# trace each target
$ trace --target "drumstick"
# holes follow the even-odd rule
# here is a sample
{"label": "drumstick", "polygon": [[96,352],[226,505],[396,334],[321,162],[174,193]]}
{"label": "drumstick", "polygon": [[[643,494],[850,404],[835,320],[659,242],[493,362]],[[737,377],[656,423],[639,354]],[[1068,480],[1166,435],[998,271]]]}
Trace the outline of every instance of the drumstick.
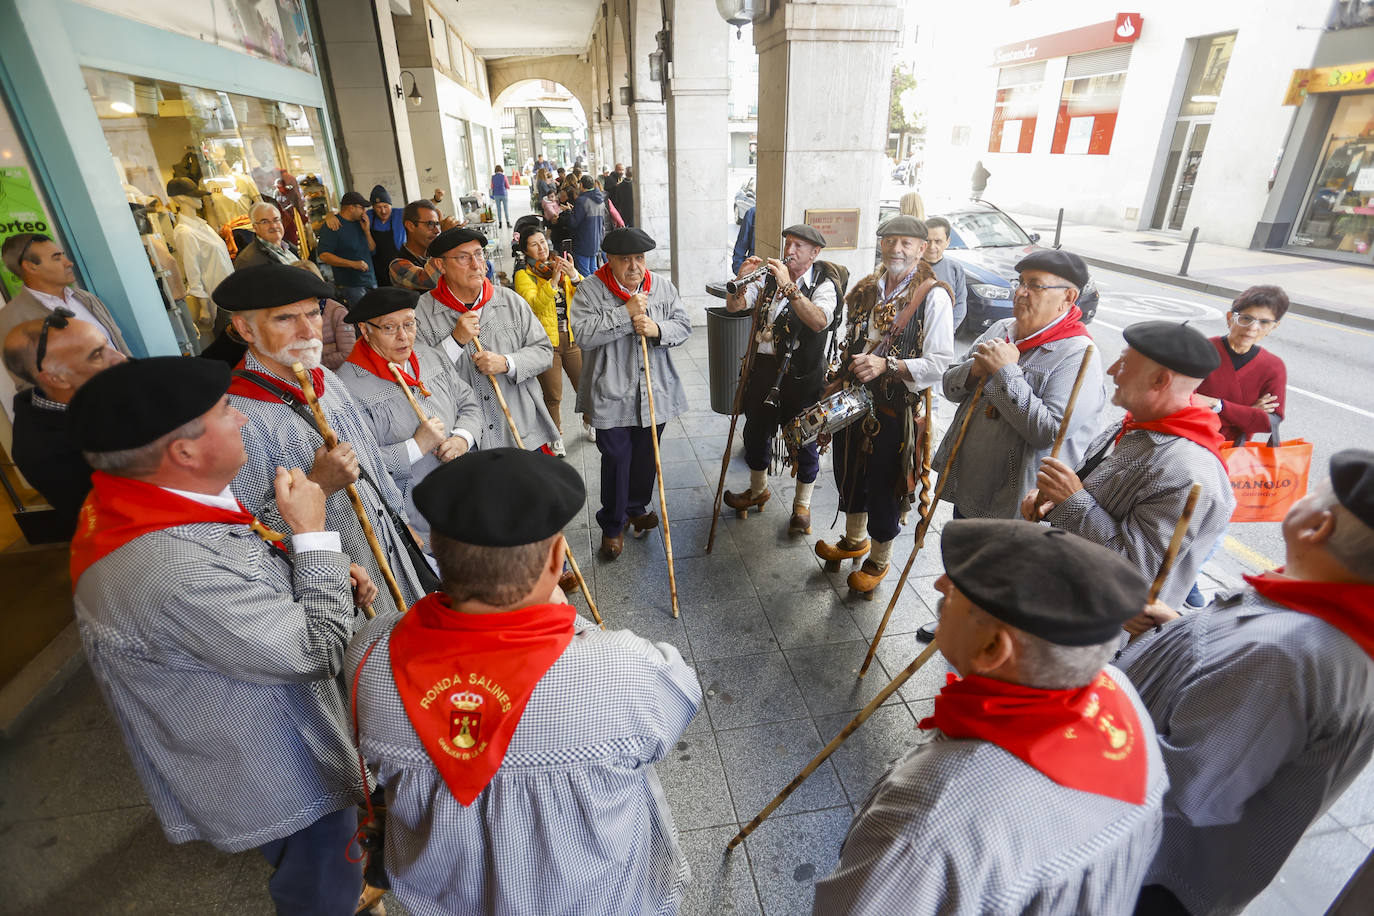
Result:
{"label": "drumstick", "polygon": [[1083,354],[1076,378],[1051,452],[1051,457],[1058,458],[1069,428],[1077,398],[1084,381],[1090,361],[1095,349],[1093,345],[1089,344]]}
{"label": "drumstick", "polygon": [[830,756],[835,752],[852,733],[920,668],[932,657],[938,646],[938,640],[932,640],[917,657],[870,701],[815,758],[810,761],[795,778],[746,825],[727,845],[727,852],[733,849],[751,833]]}
{"label": "drumstick", "polygon": [[668,567],[672,613],[674,618],[679,617],[679,608],[668,515],[666,507],[666,497],[654,405],[647,339],[639,334],[647,390],[651,437],[653,446],[665,545],[666,558]]}
{"label": "drumstick", "polygon": [[936,486],[930,505],[922,515],[914,536],[914,547],[906,563],[883,617],[880,622],[858,674],[859,678],[864,677],[876,653],[876,649],[911,572],[916,557],[922,549],[925,537],[956,457],[963,442],[971,419],[981,398],[986,380],[986,376],[979,380],[956,438]]}
{"label": "drumstick", "polygon": [[[398,613],[406,613],[408,606],[383,552],[354,483],[349,483],[345,488],[375,560],[395,603]],[[330,426],[316,397],[312,380],[300,362],[292,363],[292,369],[299,381],[304,397],[314,416],[318,430],[321,435],[327,450],[331,450],[338,445],[337,436]],[[368,618],[376,617],[374,609],[369,605],[363,609]]]}
{"label": "drumstick", "polygon": [[[564,536],[565,554],[571,568],[578,580],[579,587],[594,618],[603,631],[605,625],[569,544]],[[487,375],[512,435],[518,447],[523,449],[524,445],[498,381],[494,376]],[[403,382],[401,387],[405,388],[417,413],[423,421],[425,416]],[[473,342],[477,352],[485,352],[479,338],[474,336]],[[399,377],[399,372],[393,364],[393,370]]]}

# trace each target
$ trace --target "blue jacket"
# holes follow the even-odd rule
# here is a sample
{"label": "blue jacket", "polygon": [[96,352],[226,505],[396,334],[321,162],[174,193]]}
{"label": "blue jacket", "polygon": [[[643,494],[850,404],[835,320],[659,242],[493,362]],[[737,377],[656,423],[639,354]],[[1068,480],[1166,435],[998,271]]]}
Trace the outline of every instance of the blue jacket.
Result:
{"label": "blue jacket", "polygon": [[755,248],[755,227],[756,207],[750,207],[745,214],[738,233],[732,256],[732,271],[737,274],[744,260],[753,255]]}
{"label": "blue jacket", "polygon": [[572,210],[563,217],[573,231],[573,254],[583,257],[594,257],[598,252],[604,232],[605,194],[596,188],[580,192]]}

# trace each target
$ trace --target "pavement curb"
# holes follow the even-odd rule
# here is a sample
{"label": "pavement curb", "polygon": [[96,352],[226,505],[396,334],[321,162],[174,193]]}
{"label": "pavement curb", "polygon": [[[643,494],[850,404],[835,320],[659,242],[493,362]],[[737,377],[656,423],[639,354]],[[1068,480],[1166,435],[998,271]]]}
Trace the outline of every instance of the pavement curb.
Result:
{"label": "pavement curb", "polygon": [[[1094,256],[1082,255],[1084,261],[1092,265],[1174,286],[1181,287],[1234,300],[1244,289],[1239,287],[1225,286],[1176,274]],[[1333,306],[1290,299],[1290,312],[1342,325],[1374,331],[1374,318],[1351,314]]]}

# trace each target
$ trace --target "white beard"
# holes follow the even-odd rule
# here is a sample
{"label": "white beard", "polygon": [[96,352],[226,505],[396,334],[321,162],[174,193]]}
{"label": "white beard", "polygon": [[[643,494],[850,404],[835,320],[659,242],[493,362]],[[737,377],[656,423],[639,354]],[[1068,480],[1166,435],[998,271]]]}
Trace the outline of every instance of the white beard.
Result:
{"label": "white beard", "polygon": [[306,370],[317,368],[321,363],[323,346],[322,341],[314,340],[307,343],[293,343],[277,351],[264,351],[264,355],[281,364],[288,367],[296,362],[300,362]]}

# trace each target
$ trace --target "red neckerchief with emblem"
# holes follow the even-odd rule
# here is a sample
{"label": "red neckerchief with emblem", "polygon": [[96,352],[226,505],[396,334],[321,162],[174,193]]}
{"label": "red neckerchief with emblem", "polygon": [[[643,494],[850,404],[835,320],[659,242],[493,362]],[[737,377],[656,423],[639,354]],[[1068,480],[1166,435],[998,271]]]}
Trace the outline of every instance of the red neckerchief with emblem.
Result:
{"label": "red neckerchief with emblem", "polygon": [[983,740],[994,743],[1061,786],[1139,804],[1144,802],[1146,791],[1148,753],[1135,707],[1116,682],[1101,671],[1091,684],[1082,688],[1059,690],[1033,688],[975,675],[961,679],[952,674],[935,700],[934,715],[919,722],[919,729],[939,728],[949,738]]}
{"label": "red neckerchief with emblem", "polygon": [[[635,293],[624,288],[616,279],[611,271],[609,261],[598,269],[594,273],[620,301],[625,302]],[[651,293],[652,279],[650,271],[646,268],[640,290],[646,294]]]}
{"label": "red neckerchief with emblem", "polygon": [[471,311],[477,311],[489,301],[494,294],[494,285],[484,277],[478,298],[470,305],[465,304],[452,292],[447,283],[442,277],[431,293],[436,300],[445,306],[461,314]]}
{"label": "red neckerchief with emblem", "polygon": [[1185,438],[1205,448],[1224,464],[1220,451],[1226,443],[1220,432],[1220,417],[1209,409],[1190,403],[1188,406],[1168,416],[1152,421],[1138,421],[1127,411],[1121,430],[1117,435],[1114,444],[1119,442],[1122,436],[1133,430],[1142,429]]}
{"label": "red neckerchief with emblem", "polygon": [[[294,398],[297,403],[307,403],[302,388],[291,384],[271,374],[246,368],[246,355],[235,368],[249,373],[281,392]],[[276,403],[280,400],[258,385],[246,379],[236,376],[231,379],[228,393],[270,403]],[[324,373],[323,368],[317,367],[309,370],[316,399],[322,398],[325,390]]]}
{"label": "red neckerchief with emblem", "polygon": [[504,613],[466,614],[453,611],[448,596],[435,592],[418,601],[391,631],[390,649],[393,677],[408,718],[449,790],[461,804],[468,807],[495,777],[534,688],[571,642],[576,611],[570,604],[535,605]]}
{"label": "red neckerchief with emblem", "polygon": [[1342,631],[1374,660],[1374,585],[1303,580],[1285,577],[1281,568],[1259,576],[1243,575],[1244,579],[1263,597],[1293,610],[1314,616]]}
{"label": "red neckerchief with emblem", "polygon": [[1071,305],[1064,317],[1055,324],[1042,330],[1019,342],[1014,343],[1019,353],[1054,341],[1079,336],[1092,337],[1081,320],[1082,312],[1076,305]]}
{"label": "red neckerchief with emblem", "polygon": [[405,366],[398,364],[388,362],[372,348],[365,338],[359,336],[346,361],[362,368],[377,377],[389,382],[396,382],[388,366],[395,365],[408,386],[418,389],[423,396],[428,397],[432,394],[420,379],[420,372],[416,352],[412,350]]}
{"label": "red neckerchief with emblem", "polygon": [[283,535],[265,527],[241,505],[238,512],[207,505],[174,493],[154,484],[94,471],[92,475],[92,489],[81,509],[76,532],[72,537],[70,565],[72,586],[74,590],[81,576],[88,568],[113,551],[144,534],[193,523],[219,523],[231,525],[246,525],[272,546],[284,551]]}

